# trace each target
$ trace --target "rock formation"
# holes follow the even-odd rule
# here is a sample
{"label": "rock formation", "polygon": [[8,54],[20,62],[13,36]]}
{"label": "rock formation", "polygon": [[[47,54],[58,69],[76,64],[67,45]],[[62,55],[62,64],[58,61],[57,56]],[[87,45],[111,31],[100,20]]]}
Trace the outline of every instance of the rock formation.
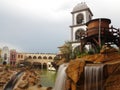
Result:
{"label": "rock formation", "polygon": [[[85,90],[84,85],[85,87],[85,66],[88,65],[96,65],[97,62],[98,65],[101,64],[103,65],[103,76],[102,80],[101,80],[103,84],[102,88],[104,89],[102,90],[120,90],[120,53],[115,49],[111,47],[108,47],[104,46],[100,52],[99,54],[89,55],[85,56],[81,58],[78,58],[75,60],[70,61],[68,68],[66,70],[67,75],[66,84],[66,90]],[[92,84],[94,84],[93,82]],[[92,90],[91,88],[90,90]]]}
{"label": "rock formation", "polygon": [[37,85],[38,81],[39,81],[39,77],[38,77],[36,72],[32,70],[26,70],[19,80],[14,88],[14,90],[20,90],[18,89],[23,90],[27,90],[30,86],[34,86]]}
{"label": "rock formation", "polygon": [[6,69],[6,66],[1,66],[0,69],[0,89],[4,89],[3,88],[11,78],[16,72],[17,71],[13,71],[9,69]]}

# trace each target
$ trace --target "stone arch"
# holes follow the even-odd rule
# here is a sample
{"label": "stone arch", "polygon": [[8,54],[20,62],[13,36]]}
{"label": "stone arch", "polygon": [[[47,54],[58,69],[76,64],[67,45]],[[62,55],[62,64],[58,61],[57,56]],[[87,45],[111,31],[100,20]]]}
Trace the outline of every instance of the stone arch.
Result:
{"label": "stone arch", "polygon": [[45,63],[43,63],[43,69],[47,69],[47,64]]}
{"label": "stone arch", "polygon": [[32,66],[37,69],[41,69],[42,65],[40,62],[33,62],[33,65]]}
{"label": "stone arch", "polygon": [[42,69],[42,65],[39,61],[38,66],[39,67],[37,68]]}
{"label": "stone arch", "polygon": [[52,56],[49,56],[48,59],[53,59]]}
{"label": "stone arch", "polygon": [[76,23],[78,24],[82,24],[82,23],[84,19],[84,15],[81,13],[77,15],[76,18]]}
{"label": "stone arch", "polygon": [[28,56],[29,59],[32,59],[32,56]]}
{"label": "stone arch", "polygon": [[38,56],[38,59],[42,59],[42,57],[40,56]]}
{"label": "stone arch", "polygon": [[33,56],[33,59],[37,59],[37,57],[35,56]]}
{"label": "stone arch", "polygon": [[75,32],[75,39],[77,40],[81,40],[85,35],[85,30],[81,28],[79,29]]}
{"label": "stone arch", "polygon": [[8,63],[5,61],[4,60],[3,65],[6,65]]}
{"label": "stone arch", "polygon": [[47,56],[43,56],[43,59],[47,59]]}

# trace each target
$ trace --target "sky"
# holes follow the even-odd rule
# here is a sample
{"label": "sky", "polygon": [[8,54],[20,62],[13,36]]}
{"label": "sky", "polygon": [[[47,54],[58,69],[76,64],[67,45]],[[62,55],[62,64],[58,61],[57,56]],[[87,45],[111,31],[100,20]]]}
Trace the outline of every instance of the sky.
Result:
{"label": "sky", "polygon": [[70,27],[69,27],[72,23],[72,17],[71,12],[73,9],[78,3],[85,2],[91,10],[93,14],[93,18],[107,18],[111,19],[112,23],[111,23],[114,27],[119,28],[120,28],[120,0],[0,0],[0,46],[1,48],[5,46],[7,46],[12,49],[17,49],[15,50],[23,52],[40,53],[57,53],[59,49],[57,48],[60,46],[64,44],[65,42],[70,40]]}

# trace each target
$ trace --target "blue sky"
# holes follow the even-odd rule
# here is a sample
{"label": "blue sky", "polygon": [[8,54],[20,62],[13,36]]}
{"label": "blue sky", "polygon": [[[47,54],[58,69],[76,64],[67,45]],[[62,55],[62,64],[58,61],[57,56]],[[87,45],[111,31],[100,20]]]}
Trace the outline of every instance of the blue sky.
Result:
{"label": "blue sky", "polygon": [[72,16],[70,12],[72,11],[73,7],[79,3],[84,2],[86,2],[88,6],[94,14],[94,18],[100,18],[98,17],[106,18],[110,18],[112,21],[112,25],[117,28],[119,28],[120,26],[120,9],[119,11],[120,5],[120,1],[118,0],[0,0],[0,47],[7,46],[11,48],[26,52],[30,52],[53,53],[57,53],[58,51],[58,47],[64,44],[64,42],[70,40],[70,29],[69,27],[72,23]]}

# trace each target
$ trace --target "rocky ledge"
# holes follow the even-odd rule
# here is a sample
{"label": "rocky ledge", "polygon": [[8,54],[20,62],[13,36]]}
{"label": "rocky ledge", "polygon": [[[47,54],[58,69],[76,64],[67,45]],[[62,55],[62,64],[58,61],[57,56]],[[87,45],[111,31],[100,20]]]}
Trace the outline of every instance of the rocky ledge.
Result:
{"label": "rocky ledge", "polygon": [[38,84],[39,78],[37,74],[34,70],[25,70],[23,74],[18,81],[15,86],[13,90],[27,90],[30,86],[34,86]]}
{"label": "rocky ledge", "polygon": [[[67,75],[66,84],[66,90],[85,90],[84,83],[85,85],[85,66],[88,65],[92,65],[90,66],[97,64],[102,64],[103,66],[103,76],[102,80],[103,86],[102,85],[103,89],[104,90],[120,90],[120,54],[116,49],[109,47],[104,47],[100,52],[99,54],[89,55],[86,56],[81,58],[77,58],[76,60],[71,60],[67,69],[66,70]],[[92,84],[94,84],[93,82]]]}
{"label": "rocky ledge", "polygon": [[9,69],[5,66],[1,65],[0,68],[0,90],[4,88],[2,87],[6,87],[5,86],[10,79],[12,79],[10,78],[18,72],[14,71],[13,71]]}

